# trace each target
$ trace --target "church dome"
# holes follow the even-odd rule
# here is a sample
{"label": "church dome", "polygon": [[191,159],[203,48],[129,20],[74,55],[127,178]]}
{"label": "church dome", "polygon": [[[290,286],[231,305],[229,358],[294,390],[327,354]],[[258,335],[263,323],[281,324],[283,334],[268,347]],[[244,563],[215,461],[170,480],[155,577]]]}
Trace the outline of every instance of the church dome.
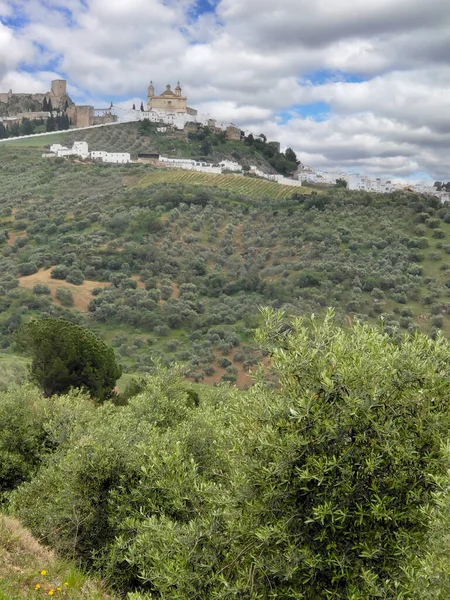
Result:
{"label": "church dome", "polygon": [[177,95],[171,90],[171,88],[170,84],[167,84],[166,89],[161,95],[162,96],[173,96]]}

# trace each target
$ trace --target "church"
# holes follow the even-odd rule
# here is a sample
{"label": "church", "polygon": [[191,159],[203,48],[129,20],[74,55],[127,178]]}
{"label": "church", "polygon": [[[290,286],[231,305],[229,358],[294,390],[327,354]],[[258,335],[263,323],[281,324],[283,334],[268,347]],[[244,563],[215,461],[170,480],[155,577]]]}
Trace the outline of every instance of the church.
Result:
{"label": "church", "polygon": [[169,83],[160,95],[155,95],[155,89],[151,81],[148,90],[148,111],[161,111],[169,113],[188,114],[193,116],[197,116],[197,111],[187,106],[187,97],[183,96],[181,87],[179,81],[174,91],[173,92]]}

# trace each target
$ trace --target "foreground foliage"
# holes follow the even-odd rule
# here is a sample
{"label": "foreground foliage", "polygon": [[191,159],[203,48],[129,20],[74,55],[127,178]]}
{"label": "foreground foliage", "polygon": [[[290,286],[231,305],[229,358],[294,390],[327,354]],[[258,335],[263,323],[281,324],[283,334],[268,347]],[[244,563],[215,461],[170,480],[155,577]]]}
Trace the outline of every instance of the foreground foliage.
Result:
{"label": "foreground foliage", "polygon": [[[174,370],[161,368],[139,385],[125,407],[105,403],[97,407],[80,393],[40,400],[43,417],[36,427],[45,445],[36,449],[35,465],[23,474],[28,480],[9,494],[9,507],[41,539],[62,554],[99,571],[114,586],[137,597],[173,599],[278,599],[445,598],[450,563],[447,547],[449,463],[445,446],[449,429],[450,344],[440,335],[434,340],[422,334],[406,336],[396,345],[386,333],[360,324],[345,330],[336,326],[329,315],[324,322],[293,320],[269,311],[257,338],[268,358],[256,385],[246,393],[224,387],[203,389],[198,397]],[[0,406],[10,396],[0,394]],[[15,419],[13,406],[7,414]]]}

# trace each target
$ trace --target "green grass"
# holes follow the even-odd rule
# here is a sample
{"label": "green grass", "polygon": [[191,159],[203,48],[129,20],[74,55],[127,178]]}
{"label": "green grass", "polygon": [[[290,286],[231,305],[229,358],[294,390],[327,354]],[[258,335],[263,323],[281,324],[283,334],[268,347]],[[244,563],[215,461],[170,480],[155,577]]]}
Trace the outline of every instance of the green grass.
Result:
{"label": "green grass", "polygon": [[276,200],[291,197],[294,192],[299,192],[307,195],[313,191],[306,187],[297,187],[284,185],[262,179],[240,176],[242,175],[224,174],[218,175],[192,171],[186,171],[173,169],[167,170],[160,169],[143,177],[134,187],[139,188],[144,188],[156,183],[172,183],[205,186],[211,186],[229,190],[234,193],[243,194],[252,197],[268,197]]}
{"label": "green grass", "polygon": [[19,139],[13,140],[3,140],[0,142],[0,146],[15,147],[37,147],[42,148],[48,145],[56,143],[60,143],[64,142],[68,140],[71,134],[70,132],[60,132],[50,135],[37,136],[30,138]]}

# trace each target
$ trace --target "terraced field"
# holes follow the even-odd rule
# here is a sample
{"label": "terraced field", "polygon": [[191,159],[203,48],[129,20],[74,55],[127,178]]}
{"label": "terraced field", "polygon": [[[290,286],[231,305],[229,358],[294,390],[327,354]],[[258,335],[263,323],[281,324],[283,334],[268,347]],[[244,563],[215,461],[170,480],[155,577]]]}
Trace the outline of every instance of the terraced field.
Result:
{"label": "terraced field", "polygon": [[312,193],[312,189],[305,187],[298,187],[283,185],[277,183],[249,177],[244,177],[240,175],[226,174],[217,175],[199,172],[173,169],[160,169],[146,175],[136,183],[134,187],[142,188],[147,187],[153,184],[162,182],[204,186],[211,186],[223,189],[227,189],[235,193],[243,194],[253,197],[266,197],[274,199],[290,198],[295,191],[304,194]]}

